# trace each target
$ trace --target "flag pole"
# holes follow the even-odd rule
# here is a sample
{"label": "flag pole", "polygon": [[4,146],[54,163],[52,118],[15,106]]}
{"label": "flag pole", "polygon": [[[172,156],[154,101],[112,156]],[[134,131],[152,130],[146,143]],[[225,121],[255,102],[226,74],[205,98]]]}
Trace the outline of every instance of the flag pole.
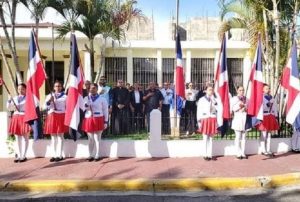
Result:
{"label": "flag pole", "polygon": [[175,58],[174,75],[175,75],[174,82],[174,96],[175,94],[174,101],[175,101],[174,106],[174,128],[177,128],[177,118],[178,120],[177,113],[177,98],[176,85],[179,85],[177,84],[176,83],[176,77],[177,59],[177,42],[178,30],[179,14],[179,0],[176,0],[176,20],[174,32],[175,50]]}
{"label": "flag pole", "polygon": [[2,83],[4,86],[8,94],[11,98],[11,100],[13,103],[15,107],[18,112],[20,111],[12,97],[12,96],[5,82],[2,78],[1,76],[2,82]]}

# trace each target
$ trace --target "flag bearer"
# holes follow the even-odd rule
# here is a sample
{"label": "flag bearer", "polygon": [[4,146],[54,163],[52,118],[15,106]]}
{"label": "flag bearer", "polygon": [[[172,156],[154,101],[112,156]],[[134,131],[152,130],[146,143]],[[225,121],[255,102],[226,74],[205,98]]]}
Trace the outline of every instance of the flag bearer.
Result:
{"label": "flag bearer", "polygon": [[247,110],[249,102],[249,101],[244,95],[244,87],[240,85],[237,89],[237,96],[234,96],[231,100],[231,108],[234,114],[231,127],[235,132],[235,137],[236,157],[239,159],[246,159],[247,157],[245,154],[246,137],[247,133],[246,123],[247,119]]}
{"label": "flag bearer", "polygon": [[263,111],[264,117],[263,115],[263,120],[257,127],[257,129],[261,131],[262,136],[263,144],[262,146],[263,150],[262,154],[268,156],[272,157],[274,155],[271,151],[271,132],[279,130],[279,125],[276,118],[277,118],[278,114],[277,105],[276,101],[272,96],[270,93],[270,89],[268,85],[266,83],[263,88],[263,94],[264,92],[263,101]]}
{"label": "flag bearer", "polygon": [[51,157],[50,162],[54,162],[62,161],[63,159],[64,133],[68,132],[68,127],[64,125],[65,114],[66,106],[66,99],[67,97],[63,90],[63,86],[61,82],[57,80],[54,84],[54,92],[46,96],[44,108],[48,110],[48,112],[44,127],[44,133],[46,134],[50,134],[51,136],[52,158]]}
{"label": "flag bearer", "polygon": [[217,116],[218,104],[217,100],[214,95],[214,90],[213,85],[208,85],[206,91],[206,95],[201,98],[200,99],[197,105],[197,119],[199,127],[198,131],[203,134],[204,152],[204,159],[207,160],[212,160],[212,140],[214,135],[218,133],[217,128]]}
{"label": "flag bearer", "polygon": [[[89,156],[87,160],[90,161],[99,161],[100,159],[100,143],[102,132],[107,128],[108,120],[108,104],[105,98],[100,96],[97,92],[98,92],[98,85],[94,83],[90,85],[90,95],[85,97],[84,99],[84,103],[86,108],[85,112],[85,116],[83,120],[82,126],[82,130],[86,132],[88,135],[89,145]],[[93,155],[94,148],[95,150],[96,148],[95,155]]]}
{"label": "flag bearer", "polygon": [[16,143],[17,141],[17,155],[15,160],[13,161],[16,163],[20,162],[24,162],[27,160],[26,155],[28,147],[29,138],[29,134],[31,130],[30,126],[26,123],[24,122],[25,106],[26,85],[24,84],[19,84],[17,90],[19,95],[12,98],[9,98],[7,102],[7,106],[8,110],[13,111],[14,111],[9,125],[9,134],[15,135]]}

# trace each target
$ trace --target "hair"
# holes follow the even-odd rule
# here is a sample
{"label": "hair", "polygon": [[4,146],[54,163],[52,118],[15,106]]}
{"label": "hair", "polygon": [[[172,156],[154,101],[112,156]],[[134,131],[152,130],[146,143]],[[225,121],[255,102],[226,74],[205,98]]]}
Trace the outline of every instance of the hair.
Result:
{"label": "hair", "polygon": [[269,88],[269,85],[265,83],[264,82],[263,87],[264,87],[268,86]]}
{"label": "hair", "polygon": [[27,86],[25,85],[27,84],[21,83],[17,85],[20,86],[21,86],[26,89]]}
{"label": "hair", "polygon": [[244,87],[243,85],[239,85],[238,84],[237,89],[241,88],[245,88]]}
{"label": "hair", "polygon": [[210,88],[208,87],[214,88],[214,84],[210,83],[209,82],[206,86],[206,89]]}
{"label": "hair", "polygon": [[99,77],[102,78],[106,79],[106,77],[104,76]]}
{"label": "hair", "polygon": [[96,83],[91,83],[90,86],[92,87],[93,86],[97,88],[98,90],[98,84]]}
{"label": "hair", "polygon": [[60,84],[63,88],[63,82],[59,80],[57,80],[53,83],[56,84]]}

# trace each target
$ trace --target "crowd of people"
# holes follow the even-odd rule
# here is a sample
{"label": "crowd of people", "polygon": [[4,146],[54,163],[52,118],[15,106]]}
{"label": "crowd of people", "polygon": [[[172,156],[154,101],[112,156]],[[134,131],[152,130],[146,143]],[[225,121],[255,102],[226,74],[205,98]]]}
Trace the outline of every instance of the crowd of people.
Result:
{"label": "crowd of people", "polygon": [[[110,128],[112,133],[116,135],[129,134],[134,127],[137,131],[141,131],[145,129],[149,131],[150,119],[150,114],[153,109],[159,109],[162,113],[162,134],[169,134],[171,129],[170,120],[170,111],[172,108],[174,97],[174,91],[172,85],[166,81],[161,88],[155,82],[150,82],[147,89],[142,90],[138,82],[133,85],[125,84],[123,80],[118,80],[116,86],[112,88],[106,84],[106,79],[103,75],[98,84],[85,81],[83,93],[85,109],[82,120],[81,129],[88,137],[89,156],[88,161],[100,161],[100,141],[103,132],[107,132],[107,128]],[[206,83],[205,90],[196,90],[193,83],[188,83],[181,117],[181,121],[185,131],[185,135],[190,135],[198,132],[203,135],[204,149],[204,160],[212,160],[212,146],[213,138],[218,132],[218,113],[220,113],[220,101],[214,92],[214,88],[212,84]],[[46,96],[45,102],[43,108],[48,111],[44,126],[44,133],[51,136],[52,157],[49,161],[54,162],[63,160],[64,133],[68,132],[68,128],[64,124],[67,94],[63,91],[63,86],[60,81],[56,81],[53,88],[53,92]],[[13,112],[9,127],[9,133],[15,135],[17,143],[17,156],[14,162],[22,162],[26,161],[26,154],[28,146],[28,139],[30,131],[30,126],[23,121],[25,111],[24,106],[25,105],[26,85],[20,84],[18,87],[18,96],[8,99],[7,104],[7,108]],[[242,85],[237,88],[237,95],[231,98],[230,105],[232,116],[232,122],[231,126],[235,133],[235,139],[236,155],[238,159],[243,159],[247,158],[245,153],[247,132],[252,128],[247,126],[248,119],[247,110],[249,105],[249,101],[244,94],[244,89]],[[277,120],[278,113],[277,108],[277,103],[271,95],[269,86],[265,84],[264,89],[263,109],[264,117],[263,121],[255,126],[261,132],[263,140],[262,154],[269,156],[273,156],[271,149],[271,135],[272,131],[280,130]],[[299,134],[296,134],[293,141],[298,141]],[[299,151],[299,147],[295,144],[294,151]]]}

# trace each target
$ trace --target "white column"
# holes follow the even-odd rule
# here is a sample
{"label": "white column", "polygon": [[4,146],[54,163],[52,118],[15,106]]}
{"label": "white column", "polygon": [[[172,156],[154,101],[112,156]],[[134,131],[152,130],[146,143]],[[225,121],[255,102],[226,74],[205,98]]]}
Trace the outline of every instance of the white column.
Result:
{"label": "white column", "polygon": [[150,116],[150,141],[160,141],[161,139],[161,112],[157,109],[155,109],[151,111]]}
{"label": "white column", "polygon": [[127,81],[125,81],[131,84],[133,84],[133,60],[132,51],[133,50],[129,49],[127,51]]}
{"label": "white column", "polygon": [[[220,52],[218,49],[215,54],[214,65],[214,70],[213,75],[215,75],[217,68],[219,60],[218,62],[219,59],[219,56]],[[208,81],[211,82],[213,81]]]}
{"label": "white column", "polygon": [[[9,148],[14,148],[14,145],[12,141],[7,141],[8,135],[8,121],[9,123],[8,117],[8,113],[6,112],[0,112],[1,127],[0,128],[0,149],[1,147],[0,156],[1,158],[5,158],[10,156],[9,152],[10,154]],[[13,155],[12,153],[11,155]]]}
{"label": "white column", "polygon": [[157,50],[157,83],[160,85],[162,85],[163,81],[163,77],[162,66],[162,52],[159,48],[159,50]]}
{"label": "white column", "polygon": [[187,83],[191,82],[191,50],[187,50],[186,55],[186,66],[185,71],[186,69],[185,74],[185,83]]}
{"label": "white column", "polygon": [[250,76],[251,68],[251,62],[252,64],[249,53],[248,52],[244,58],[243,63],[243,85],[246,89],[248,81],[248,80]]}
{"label": "white column", "polygon": [[91,68],[90,53],[88,51],[84,51],[84,71],[85,79],[91,81]]}

